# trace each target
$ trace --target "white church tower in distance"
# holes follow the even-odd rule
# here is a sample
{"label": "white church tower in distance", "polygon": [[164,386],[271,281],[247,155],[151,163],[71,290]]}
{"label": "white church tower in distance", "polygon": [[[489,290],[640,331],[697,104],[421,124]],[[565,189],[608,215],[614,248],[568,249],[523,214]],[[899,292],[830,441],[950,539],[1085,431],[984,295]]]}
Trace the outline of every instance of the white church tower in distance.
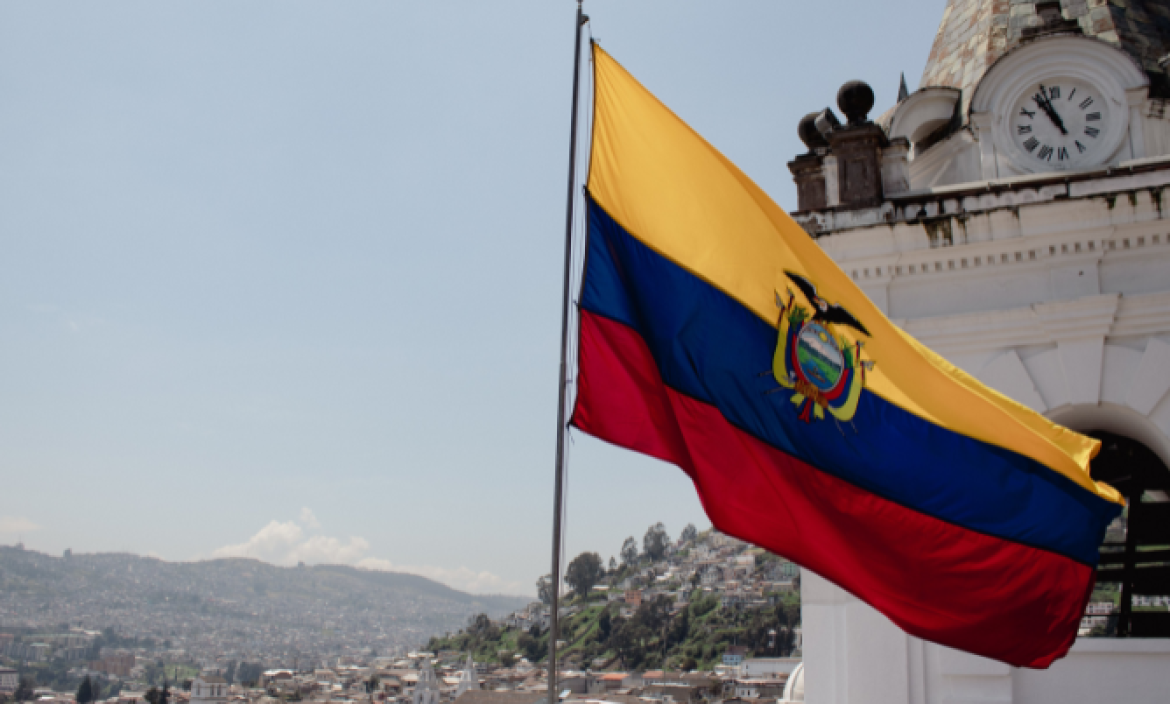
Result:
{"label": "white church tower in distance", "polygon": [[412,694],[412,704],[440,704],[440,689],[430,657],[423,657],[417,683]]}
{"label": "white church tower in distance", "polygon": [[[797,129],[808,151],[788,164],[798,188],[798,210],[791,214],[886,314],[913,336],[982,382],[1068,427],[1103,440],[1092,475],[1115,486],[1128,499],[1128,514],[1110,528],[1103,546],[1097,586],[1112,585],[1121,601],[1093,604],[1070,654],[1045,671],[1019,669],[912,638],[853,596],[806,571],[802,576],[805,695],[815,704],[925,704],[931,702],[1025,704],[1120,701],[1165,703],[1170,669],[1170,613],[1133,608],[1170,591],[1170,567],[1151,560],[1145,548],[1170,543],[1170,78],[1170,3],[1160,0],[1029,2],[1023,0],[948,0],[918,90],[901,92],[896,104],[873,119],[874,91],[853,80],[836,93],[840,117],[828,109],[805,116]],[[809,96],[810,105],[824,104],[829,95]]]}
{"label": "white church tower in distance", "polygon": [[456,699],[467,691],[480,689],[478,677],[472,657],[469,654],[465,668],[461,673],[459,682],[455,696]]}

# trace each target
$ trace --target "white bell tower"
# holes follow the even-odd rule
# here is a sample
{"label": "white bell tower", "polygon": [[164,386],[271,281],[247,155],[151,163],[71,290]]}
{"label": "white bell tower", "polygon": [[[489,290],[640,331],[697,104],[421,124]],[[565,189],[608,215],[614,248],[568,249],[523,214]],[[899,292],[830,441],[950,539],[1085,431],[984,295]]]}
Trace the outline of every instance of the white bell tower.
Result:
{"label": "white bell tower", "polygon": [[460,679],[456,693],[456,699],[465,692],[469,690],[480,690],[478,677],[471,654],[469,655],[467,661],[465,669],[461,673]]}
{"label": "white bell tower", "polygon": [[425,657],[418,675],[418,680],[412,695],[412,704],[440,704],[440,688],[429,657]]}

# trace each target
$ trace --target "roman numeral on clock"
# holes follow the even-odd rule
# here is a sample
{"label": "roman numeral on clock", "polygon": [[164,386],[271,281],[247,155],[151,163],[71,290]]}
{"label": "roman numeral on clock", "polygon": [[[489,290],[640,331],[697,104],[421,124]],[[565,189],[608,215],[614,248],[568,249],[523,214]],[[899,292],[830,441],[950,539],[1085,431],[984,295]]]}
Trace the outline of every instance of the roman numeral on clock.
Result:
{"label": "roman numeral on clock", "polygon": [[1020,116],[1026,116],[1030,118],[1035,117],[1035,112],[1030,111],[1023,107],[1020,107]]}
{"label": "roman numeral on clock", "polygon": [[1023,145],[1028,152],[1035,151],[1036,147],[1040,145],[1039,141],[1034,137],[1030,137]]}
{"label": "roman numeral on clock", "polygon": [[1086,121],[1099,121],[1101,118],[1101,112],[1094,112],[1086,114]]}
{"label": "roman numeral on clock", "polygon": [[1042,145],[1037,155],[1039,159],[1048,160],[1050,162],[1053,149],[1047,145]]}
{"label": "roman numeral on clock", "polygon": [[1081,143],[1078,141],[1074,141],[1074,143],[1077,148],[1079,153],[1082,153],[1086,151],[1086,147]]}
{"label": "roman numeral on clock", "polygon": [[1062,146],[1058,149],[1057,153],[1058,157],[1058,161],[1063,161],[1069,159],[1069,154],[1067,148]]}
{"label": "roman numeral on clock", "polygon": [[1017,128],[1019,134],[1027,134],[1032,132],[1032,125],[1019,125]]}
{"label": "roman numeral on clock", "polygon": [[1087,135],[1091,137],[1096,138],[1100,131],[1099,129],[1091,126],[1086,126],[1084,132]]}
{"label": "roman numeral on clock", "polygon": [[1049,89],[1049,99],[1055,99],[1059,98],[1061,94],[1061,90],[1059,86],[1054,86]]}
{"label": "roman numeral on clock", "polygon": [[1083,110],[1087,109],[1094,102],[1092,97],[1088,97],[1080,103],[1079,107]]}

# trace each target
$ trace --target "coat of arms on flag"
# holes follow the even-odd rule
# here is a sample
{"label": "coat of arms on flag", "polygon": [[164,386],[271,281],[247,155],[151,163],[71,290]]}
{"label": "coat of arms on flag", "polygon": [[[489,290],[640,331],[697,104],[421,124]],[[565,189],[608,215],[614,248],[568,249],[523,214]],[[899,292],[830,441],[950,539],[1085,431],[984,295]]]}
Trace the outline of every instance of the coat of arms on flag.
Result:
{"label": "coat of arms on flag", "polygon": [[869,335],[864,325],[843,307],[830,303],[818,295],[814,284],[803,276],[786,271],[789,278],[796,284],[811,307],[811,311],[796,300],[796,296],[789,288],[787,302],[777,292],[776,303],[779,308],[778,337],[771,372],[782,389],[792,389],[791,402],[799,408],[799,418],[808,424],[814,418],[823,420],[825,409],[839,421],[850,421],[856,412],[867,369],[872,369],[874,362],[861,359],[863,345],[861,341],[852,342],[835,330],[836,325],[848,326],[865,335]]}

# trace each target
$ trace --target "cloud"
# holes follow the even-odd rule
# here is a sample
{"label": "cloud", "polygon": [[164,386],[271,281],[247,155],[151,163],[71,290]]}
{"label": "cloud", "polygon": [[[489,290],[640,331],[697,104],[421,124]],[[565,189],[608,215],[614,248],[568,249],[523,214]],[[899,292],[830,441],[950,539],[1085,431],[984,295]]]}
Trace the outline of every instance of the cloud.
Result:
{"label": "cloud", "polygon": [[26,518],[17,516],[4,516],[0,518],[0,535],[18,535],[39,530],[41,527],[30,520]]}
{"label": "cloud", "polygon": [[397,565],[386,559],[368,556],[370,545],[366,539],[356,536],[343,539],[321,535],[308,535],[302,525],[311,528],[321,527],[311,509],[303,508],[297,521],[271,521],[246,541],[221,547],[212,552],[212,558],[245,557],[258,559],[275,564],[289,566],[302,562],[309,564],[346,564],[369,570],[402,572],[426,577],[456,589],[473,593],[525,593],[532,590],[487,571],[475,571],[463,566],[453,569],[435,566]]}
{"label": "cloud", "polygon": [[283,522],[272,520],[244,543],[224,546],[213,551],[212,557],[251,557],[279,564],[288,564],[292,553],[305,535],[303,531],[294,521]]}
{"label": "cloud", "polygon": [[324,536],[306,536],[302,528],[293,521],[283,522],[272,520],[248,540],[242,543],[229,545],[216,549],[211,555],[216,558],[229,557],[250,557],[281,565],[294,565],[300,562],[315,564],[352,564],[362,558],[369,548],[369,542],[355,535],[346,541],[336,538]]}
{"label": "cloud", "polygon": [[312,529],[317,529],[321,528],[321,524],[311,509],[307,507],[302,507],[299,518],[299,522],[306,527]]}
{"label": "cloud", "polygon": [[346,542],[336,538],[321,536],[314,536],[299,544],[290,553],[289,562],[324,563],[335,564],[352,564],[362,558],[369,548],[369,542],[360,537],[352,536]]}

